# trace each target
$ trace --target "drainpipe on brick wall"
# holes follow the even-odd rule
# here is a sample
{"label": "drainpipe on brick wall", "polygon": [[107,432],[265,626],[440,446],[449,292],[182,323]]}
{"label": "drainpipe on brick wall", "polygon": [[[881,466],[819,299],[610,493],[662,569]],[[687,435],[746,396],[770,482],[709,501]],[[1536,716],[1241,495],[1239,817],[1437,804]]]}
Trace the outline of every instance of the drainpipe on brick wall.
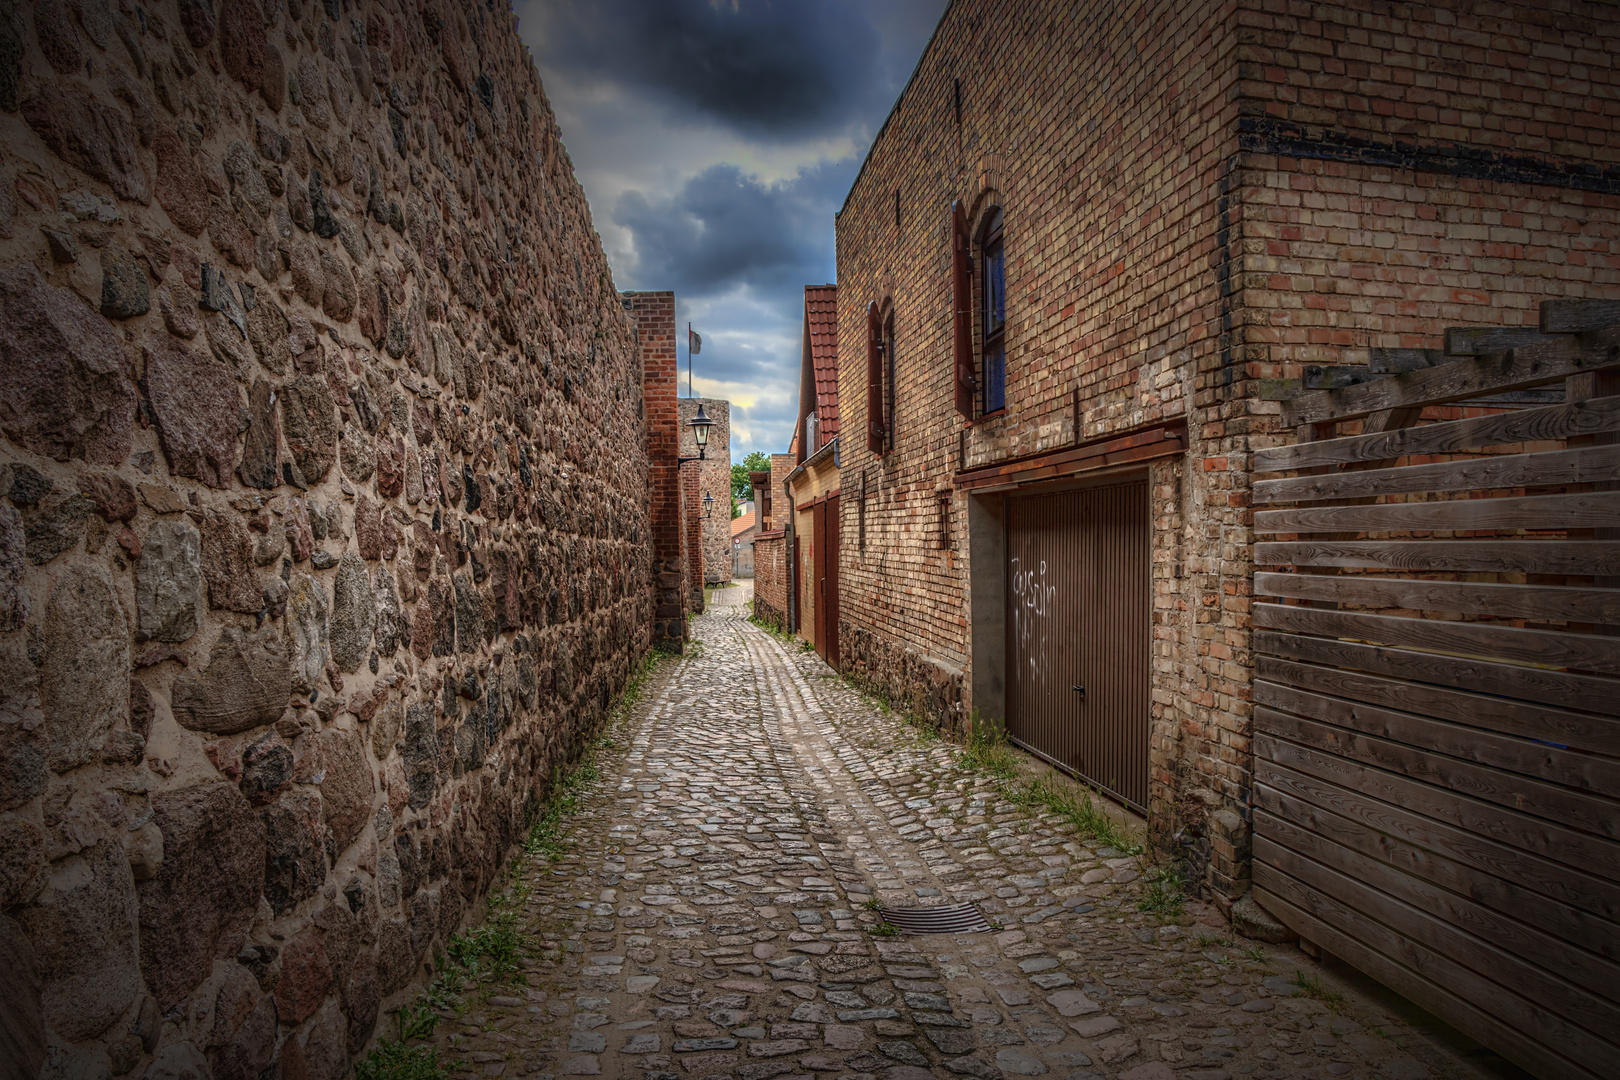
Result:
{"label": "drainpipe on brick wall", "polygon": [[784,501],[788,508],[784,526],[784,563],[787,569],[785,582],[786,586],[787,632],[791,635],[798,630],[798,596],[795,582],[797,569],[794,554],[794,532],[796,509],[793,501],[791,480],[784,478],[782,482]]}

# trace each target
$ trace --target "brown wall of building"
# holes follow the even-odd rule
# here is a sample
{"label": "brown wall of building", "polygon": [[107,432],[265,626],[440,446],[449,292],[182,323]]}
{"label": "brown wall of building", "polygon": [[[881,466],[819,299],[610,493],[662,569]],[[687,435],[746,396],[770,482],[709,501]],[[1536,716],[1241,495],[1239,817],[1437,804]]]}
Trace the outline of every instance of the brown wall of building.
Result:
{"label": "brown wall of building", "polygon": [[0,987],[9,1075],[137,1075],[346,1076],[385,1009],[426,978],[424,964],[477,908],[552,774],[597,723],[648,643],[654,602],[638,351],[540,83],[505,7],[380,2],[335,3],[6,4],[0,12],[0,846]]}
{"label": "brown wall of building", "polygon": [[[1545,295],[1620,295],[1620,182],[1612,136],[1614,9],[1596,4],[1414,6],[1342,5],[1315,21],[1259,3],[1074,4],[961,0],[950,7],[837,218],[841,430],[866,433],[866,305],[896,313],[895,449],[880,457],[854,437],[843,446],[843,654],[847,666],[949,725],[973,708],[971,576],[1002,570],[969,565],[968,498],[954,492],[954,473],[1186,417],[1189,453],[1150,467],[1154,538],[1151,790],[1153,837],[1209,869],[1208,882],[1226,896],[1244,889],[1249,746],[1250,451],[1278,442],[1275,399],[1308,382],[1365,377],[1373,349],[1438,348],[1437,328],[1448,322],[1521,325]],[[1008,312],[1007,412],[966,425],[953,409],[949,208],[959,198],[975,226],[992,206],[1005,215]]]}

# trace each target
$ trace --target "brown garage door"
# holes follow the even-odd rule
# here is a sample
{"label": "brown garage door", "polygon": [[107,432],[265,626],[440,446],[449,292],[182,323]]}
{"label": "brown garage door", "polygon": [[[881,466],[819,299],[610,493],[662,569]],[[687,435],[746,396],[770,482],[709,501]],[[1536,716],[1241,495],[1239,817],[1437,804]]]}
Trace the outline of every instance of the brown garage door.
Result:
{"label": "brown garage door", "polygon": [[1147,484],[1135,482],[1010,500],[1007,521],[1007,693],[1009,734],[1014,740],[1141,809],[1146,806],[1148,785],[1150,552]]}

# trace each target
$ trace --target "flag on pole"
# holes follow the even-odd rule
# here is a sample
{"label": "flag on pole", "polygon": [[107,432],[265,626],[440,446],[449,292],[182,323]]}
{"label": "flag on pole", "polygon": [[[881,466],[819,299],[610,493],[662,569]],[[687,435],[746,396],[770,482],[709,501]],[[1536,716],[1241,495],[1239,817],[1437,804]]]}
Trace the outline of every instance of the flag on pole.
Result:
{"label": "flag on pole", "polygon": [[689,352],[692,354],[697,354],[701,352],[702,339],[700,335],[691,329],[689,324]]}

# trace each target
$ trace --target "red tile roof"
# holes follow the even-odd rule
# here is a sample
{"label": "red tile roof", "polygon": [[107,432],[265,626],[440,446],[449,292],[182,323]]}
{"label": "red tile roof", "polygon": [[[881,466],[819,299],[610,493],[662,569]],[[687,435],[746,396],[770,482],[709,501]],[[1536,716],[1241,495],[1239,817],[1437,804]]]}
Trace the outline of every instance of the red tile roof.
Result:
{"label": "red tile roof", "polygon": [[734,539],[741,533],[753,528],[756,523],[756,515],[754,509],[750,510],[731,521],[731,534]]}
{"label": "red tile roof", "polygon": [[[838,434],[838,378],[836,285],[806,286],[805,293],[805,309],[806,331],[813,368],[816,400],[815,411],[819,418],[820,445],[824,445]],[[807,447],[807,455],[820,447]]]}

